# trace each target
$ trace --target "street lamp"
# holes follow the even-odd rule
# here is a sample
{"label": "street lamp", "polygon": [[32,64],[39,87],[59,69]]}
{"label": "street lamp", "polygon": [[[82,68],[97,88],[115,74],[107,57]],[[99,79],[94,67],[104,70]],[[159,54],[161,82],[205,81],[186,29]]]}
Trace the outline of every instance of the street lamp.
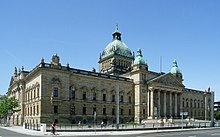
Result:
{"label": "street lamp", "polygon": [[214,92],[212,90],[211,95],[211,126],[214,127]]}

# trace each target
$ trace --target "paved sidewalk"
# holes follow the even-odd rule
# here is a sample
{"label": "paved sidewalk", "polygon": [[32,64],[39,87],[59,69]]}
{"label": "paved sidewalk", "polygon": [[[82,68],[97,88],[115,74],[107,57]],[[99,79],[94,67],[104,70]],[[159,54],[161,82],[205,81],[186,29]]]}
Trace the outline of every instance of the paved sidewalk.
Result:
{"label": "paved sidewalk", "polygon": [[[201,130],[208,129],[208,128],[199,128],[194,129],[178,129],[160,130],[146,130],[128,131],[110,131],[88,132],[59,132],[55,134],[58,136],[86,136],[103,135],[101,136],[110,135],[116,135],[114,136],[121,135],[137,134],[148,133],[165,132],[170,132],[185,131],[194,130],[198,130],[203,129]],[[28,135],[39,136],[54,136],[49,132],[44,132],[31,130],[27,129],[23,129],[23,127],[21,126],[14,126],[12,127],[0,127],[1,128],[13,131],[19,133]]]}

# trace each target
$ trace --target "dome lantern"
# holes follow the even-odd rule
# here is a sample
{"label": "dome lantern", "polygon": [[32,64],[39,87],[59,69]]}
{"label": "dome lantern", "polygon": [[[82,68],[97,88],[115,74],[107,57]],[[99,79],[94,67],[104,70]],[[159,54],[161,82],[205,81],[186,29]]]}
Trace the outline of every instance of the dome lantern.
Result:
{"label": "dome lantern", "polygon": [[111,41],[117,40],[121,40],[121,34],[118,30],[118,24],[116,24],[115,32],[112,34],[113,38],[113,40]]}

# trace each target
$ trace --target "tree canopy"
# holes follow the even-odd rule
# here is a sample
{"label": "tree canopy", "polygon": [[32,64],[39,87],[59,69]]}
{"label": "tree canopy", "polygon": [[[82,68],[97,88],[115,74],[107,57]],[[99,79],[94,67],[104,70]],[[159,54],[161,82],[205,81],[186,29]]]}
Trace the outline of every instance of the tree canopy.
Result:
{"label": "tree canopy", "polygon": [[13,113],[20,110],[15,109],[19,106],[18,100],[14,97],[5,96],[1,96],[0,99],[0,116],[1,118],[5,118],[10,110],[12,114]]}
{"label": "tree canopy", "polygon": [[219,111],[215,111],[214,113],[214,117],[216,120],[220,120],[220,112]]}

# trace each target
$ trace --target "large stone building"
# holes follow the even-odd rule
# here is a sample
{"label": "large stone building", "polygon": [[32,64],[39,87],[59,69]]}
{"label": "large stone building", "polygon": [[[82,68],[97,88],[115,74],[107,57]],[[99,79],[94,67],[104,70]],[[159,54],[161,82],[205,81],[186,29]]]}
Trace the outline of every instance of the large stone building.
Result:
{"label": "large stone building", "polygon": [[143,120],[158,118],[179,118],[182,112],[188,112],[189,118],[210,120],[210,109],[211,95],[210,91],[200,91],[186,88],[182,82],[183,76],[178,67],[177,63],[174,59],[173,65],[170,72],[166,73],[159,73],[148,70],[148,65],[145,61],[141,49],[138,49],[136,57],[121,39],[121,34],[116,27],[112,40],[100,55],[99,62],[99,73],[95,70],[89,71],[72,68],[68,65],[62,65],[57,54],[53,56],[51,63],[46,63],[43,58],[35,68],[30,71],[25,71],[23,67],[18,72],[16,67],[14,73],[11,79],[9,89],[11,96],[15,96],[20,102],[20,107],[21,111],[14,113],[11,117],[12,124],[16,125],[20,125],[24,123],[34,124],[41,123],[52,123],[54,120],[59,123],[74,124],[80,121],[83,123],[93,123],[95,115],[98,123],[102,121],[106,123],[123,123],[133,121],[139,123]]}

